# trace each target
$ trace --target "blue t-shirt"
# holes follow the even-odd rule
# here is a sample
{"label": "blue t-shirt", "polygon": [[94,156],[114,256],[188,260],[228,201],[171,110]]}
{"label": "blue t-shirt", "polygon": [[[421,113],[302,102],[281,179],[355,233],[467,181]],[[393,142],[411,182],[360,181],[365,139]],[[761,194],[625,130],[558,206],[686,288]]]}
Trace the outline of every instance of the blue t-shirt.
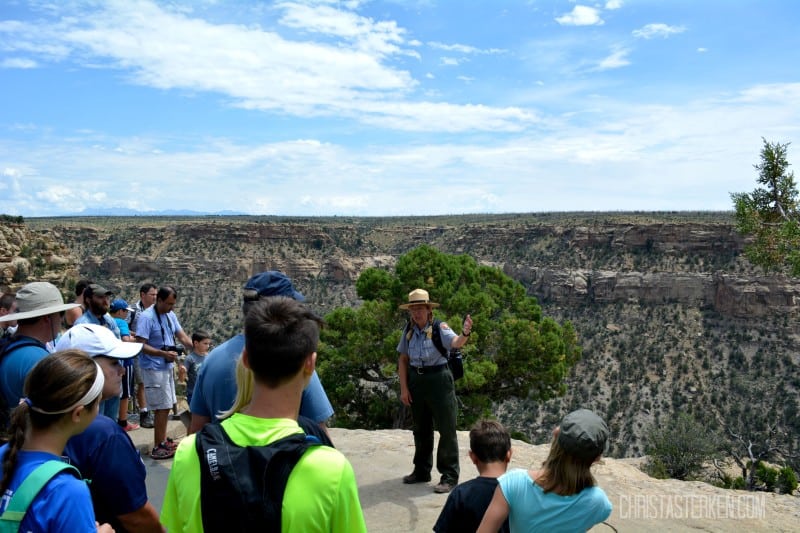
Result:
{"label": "blue t-shirt", "polygon": [[[171,311],[165,314],[156,313],[156,306],[154,305],[143,311],[137,321],[136,336],[144,338],[149,346],[158,349],[165,347],[174,347],[176,343],[175,333],[183,330],[175,313]],[[172,368],[174,363],[166,361],[163,357],[151,356],[141,352],[140,356],[140,369],[165,371]]]}
{"label": "blue t-shirt", "polygon": [[[117,317],[113,317],[114,320],[119,328],[121,337],[130,336],[130,330],[128,324],[125,319]],[[128,370],[134,366],[134,361],[135,357],[127,358],[122,360],[123,367],[126,368],[126,374]]]}
{"label": "blue t-shirt", "polygon": [[[198,373],[191,400],[190,412],[217,420],[217,413],[231,408],[236,398],[236,364],[242,352],[245,343],[244,334],[239,334],[213,349],[206,358]],[[332,416],[333,408],[315,370],[309,384],[303,392],[299,414],[318,422],[323,422]]]}
{"label": "blue t-shirt", "polygon": [[[89,492],[86,482],[78,479],[70,471],[62,471],[47,482],[31,503],[20,525],[20,531],[62,533],[96,533],[95,517]],[[18,463],[9,488],[0,500],[0,513],[4,512],[14,492],[28,476],[40,465],[49,460],[61,460],[61,458],[47,452],[19,450],[18,455]],[[8,443],[0,448],[0,456],[4,459],[8,449]]]}
{"label": "blue t-shirt", "polygon": [[21,347],[10,351],[4,356],[0,365],[0,392],[5,400],[5,404],[9,410],[13,410],[24,395],[23,389],[26,377],[32,368],[49,353],[43,344],[33,338],[17,336],[18,342],[31,340],[37,344]]}
{"label": "blue t-shirt", "polygon": [[129,326],[126,320],[122,318],[118,317],[113,317],[113,318],[119,329],[121,337],[130,336],[130,331]]}
{"label": "blue t-shirt", "polygon": [[103,315],[102,320],[95,316],[92,312],[88,310],[76,320],[73,325],[84,324],[93,324],[105,326],[119,339],[121,338],[120,330],[115,320],[107,313]]}
{"label": "blue t-shirt", "polygon": [[608,518],[612,510],[611,503],[602,489],[596,486],[587,488],[575,495],[562,496],[552,492],[546,493],[530,477],[527,470],[512,469],[498,479],[499,485],[509,506],[509,514],[508,521],[512,532],[525,532],[544,531],[557,533],[564,532],[584,532]]}
{"label": "blue t-shirt", "polygon": [[85,431],[70,438],[67,443],[64,452],[66,460],[80,471],[84,479],[91,480],[89,486],[97,520],[101,523],[109,522],[117,531],[122,530],[116,516],[136,511],[147,503],[147,494],[145,481],[146,469],[137,449],[126,432],[112,419],[99,414]]}

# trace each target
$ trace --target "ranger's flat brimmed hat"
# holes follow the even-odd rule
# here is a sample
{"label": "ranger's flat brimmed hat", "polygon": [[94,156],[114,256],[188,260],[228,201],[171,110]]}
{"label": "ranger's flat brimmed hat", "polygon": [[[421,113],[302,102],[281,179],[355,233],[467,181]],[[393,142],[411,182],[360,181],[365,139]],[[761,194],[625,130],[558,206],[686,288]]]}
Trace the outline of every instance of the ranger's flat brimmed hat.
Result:
{"label": "ranger's flat brimmed hat", "polygon": [[79,306],[79,304],[71,303],[65,304],[61,293],[57,287],[48,282],[32,282],[22,287],[16,294],[16,298],[17,312],[0,317],[0,322],[6,322],[36,317],[44,316],[74,308]]}
{"label": "ranger's flat brimmed hat", "polygon": [[440,304],[430,301],[428,292],[422,289],[415,289],[408,294],[408,303],[399,305],[399,309],[408,309],[412,306],[419,305],[425,305],[434,308],[439,307]]}
{"label": "ranger's flat brimmed hat", "polygon": [[606,423],[595,413],[587,409],[580,409],[567,414],[561,422],[558,437],[558,444],[568,453],[585,460],[594,460],[604,452],[609,433]]}

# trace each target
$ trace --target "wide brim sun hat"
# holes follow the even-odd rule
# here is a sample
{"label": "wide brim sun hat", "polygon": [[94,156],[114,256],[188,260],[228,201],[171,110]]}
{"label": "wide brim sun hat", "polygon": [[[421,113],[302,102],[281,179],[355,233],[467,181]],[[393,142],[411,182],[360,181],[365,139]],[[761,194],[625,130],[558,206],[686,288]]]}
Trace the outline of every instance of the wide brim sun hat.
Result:
{"label": "wide brim sun hat", "polygon": [[60,290],[54,285],[48,282],[33,282],[24,286],[17,292],[15,297],[17,308],[16,312],[0,317],[0,322],[6,322],[44,316],[68,310],[79,306],[79,304],[71,303],[65,304]]}

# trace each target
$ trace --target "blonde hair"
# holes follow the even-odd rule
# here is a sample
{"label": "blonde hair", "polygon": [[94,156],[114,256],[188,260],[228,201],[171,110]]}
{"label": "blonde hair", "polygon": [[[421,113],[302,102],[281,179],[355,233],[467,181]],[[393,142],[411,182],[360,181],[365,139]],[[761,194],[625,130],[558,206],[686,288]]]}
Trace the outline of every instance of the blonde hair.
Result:
{"label": "blonde hair", "polygon": [[234,414],[242,411],[251,402],[254,383],[254,377],[252,372],[243,365],[241,355],[237,360],[235,375],[236,375],[237,394],[233,405],[229,410],[221,411],[217,415],[220,420],[228,418]]}

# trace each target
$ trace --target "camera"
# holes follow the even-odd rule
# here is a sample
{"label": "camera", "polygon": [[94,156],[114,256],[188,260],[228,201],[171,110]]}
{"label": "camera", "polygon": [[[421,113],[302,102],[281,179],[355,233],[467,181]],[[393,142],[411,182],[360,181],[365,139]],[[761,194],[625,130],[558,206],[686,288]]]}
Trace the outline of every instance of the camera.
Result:
{"label": "camera", "polygon": [[168,346],[162,346],[162,351],[167,351],[176,352],[178,357],[180,357],[184,355],[185,354],[185,350],[184,346],[179,344],[180,345]]}

